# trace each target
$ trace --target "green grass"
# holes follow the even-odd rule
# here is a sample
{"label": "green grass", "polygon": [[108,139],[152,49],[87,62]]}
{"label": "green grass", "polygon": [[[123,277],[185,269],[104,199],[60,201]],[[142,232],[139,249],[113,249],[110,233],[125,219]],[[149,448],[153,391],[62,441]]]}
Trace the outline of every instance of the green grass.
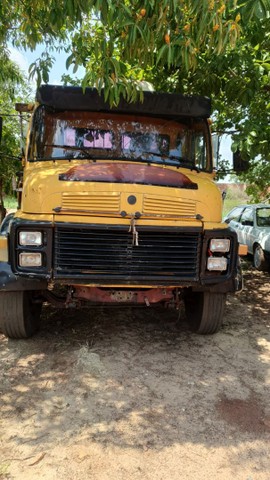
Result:
{"label": "green grass", "polygon": [[4,205],[6,209],[16,209],[17,207],[17,198],[12,196],[5,196],[4,199]]}
{"label": "green grass", "polygon": [[247,201],[243,200],[244,201],[239,201],[239,199],[229,199],[227,200],[225,199],[223,207],[223,210],[222,215],[224,216],[228,214],[233,208],[239,205],[247,203]]}
{"label": "green grass", "polygon": [[232,210],[235,207],[239,205],[248,203],[252,203],[247,194],[240,189],[235,188],[231,188],[229,187],[227,191],[227,194],[224,202],[223,209],[223,213],[222,211],[223,216],[227,215],[231,209]]}

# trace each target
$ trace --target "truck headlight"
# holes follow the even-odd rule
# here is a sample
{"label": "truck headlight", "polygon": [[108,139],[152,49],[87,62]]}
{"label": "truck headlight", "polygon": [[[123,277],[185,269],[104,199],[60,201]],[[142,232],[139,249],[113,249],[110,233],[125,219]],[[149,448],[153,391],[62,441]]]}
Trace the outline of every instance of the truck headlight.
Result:
{"label": "truck headlight", "polygon": [[225,239],[219,238],[221,239],[211,239],[210,244],[210,251],[214,253],[218,252],[222,252],[225,253],[230,251],[230,241],[229,239]]}
{"label": "truck headlight", "polygon": [[20,231],[19,234],[19,244],[22,246],[41,246],[42,244],[42,233],[37,231]]}
{"label": "truck headlight", "polygon": [[224,257],[212,257],[214,256],[207,258],[207,269],[211,271],[226,271],[227,269],[227,259]]}
{"label": "truck headlight", "polygon": [[23,252],[19,254],[19,265],[22,267],[38,267],[42,266],[42,254],[37,252]]}

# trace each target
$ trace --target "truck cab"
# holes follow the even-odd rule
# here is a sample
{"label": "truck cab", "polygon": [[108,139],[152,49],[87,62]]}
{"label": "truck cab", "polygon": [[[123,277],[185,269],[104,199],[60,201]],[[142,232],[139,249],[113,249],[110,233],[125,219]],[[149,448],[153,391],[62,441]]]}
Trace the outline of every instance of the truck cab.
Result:
{"label": "truck cab", "polygon": [[214,181],[213,157],[209,121],[211,110],[210,100],[204,97],[152,92],[144,92],[143,102],[129,103],[122,99],[117,107],[111,107],[95,89],[44,85],[38,89],[29,127],[25,154],[19,207],[15,215],[10,215],[3,221],[0,232],[0,329],[7,337],[26,338],[38,331],[42,302],[65,308],[108,303],[151,306],[158,304],[178,309],[182,302],[185,306],[186,318],[192,330],[198,333],[214,333],[221,327],[227,292],[237,292],[241,287],[241,273],[239,268],[237,236],[222,220],[222,197]]}

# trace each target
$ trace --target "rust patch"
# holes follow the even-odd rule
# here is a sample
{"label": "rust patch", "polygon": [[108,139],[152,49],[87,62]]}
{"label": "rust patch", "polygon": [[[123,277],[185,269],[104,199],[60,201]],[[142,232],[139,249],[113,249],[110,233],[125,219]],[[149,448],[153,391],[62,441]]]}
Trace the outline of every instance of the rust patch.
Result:
{"label": "rust patch", "polygon": [[217,412],[221,418],[231,425],[238,428],[241,432],[247,432],[259,434],[263,433],[270,432],[270,418],[266,418],[264,411],[258,400],[252,395],[248,400],[234,399],[228,399],[227,397],[223,397],[216,405]]}
{"label": "rust patch", "polygon": [[99,303],[121,303],[140,304],[144,304],[149,305],[153,303],[168,302],[173,300],[173,288],[164,290],[160,288],[159,289],[137,290],[127,290],[103,289],[96,287],[77,286],[75,288],[76,294],[75,292],[76,297],[81,299],[85,299],[92,302]]}
{"label": "rust patch", "polygon": [[108,182],[115,183],[150,184],[150,185],[174,187],[179,188],[196,189],[198,188],[197,184],[191,181],[187,176],[180,172],[175,171],[153,166],[137,164],[120,163],[110,162],[111,163],[93,164],[74,166],[64,173],[59,175],[59,180],[64,181]]}

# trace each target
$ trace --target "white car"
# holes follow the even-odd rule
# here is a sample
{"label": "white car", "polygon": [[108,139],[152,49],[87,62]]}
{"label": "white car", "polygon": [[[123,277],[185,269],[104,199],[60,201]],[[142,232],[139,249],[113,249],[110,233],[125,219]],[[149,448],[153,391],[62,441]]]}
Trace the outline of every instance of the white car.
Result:
{"label": "white car", "polygon": [[263,271],[266,271],[270,269],[270,204],[254,204],[252,205],[243,205],[233,208],[226,216],[224,220],[237,234],[239,243],[247,245],[248,253],[253,256],[253,263],[256,269]]}

